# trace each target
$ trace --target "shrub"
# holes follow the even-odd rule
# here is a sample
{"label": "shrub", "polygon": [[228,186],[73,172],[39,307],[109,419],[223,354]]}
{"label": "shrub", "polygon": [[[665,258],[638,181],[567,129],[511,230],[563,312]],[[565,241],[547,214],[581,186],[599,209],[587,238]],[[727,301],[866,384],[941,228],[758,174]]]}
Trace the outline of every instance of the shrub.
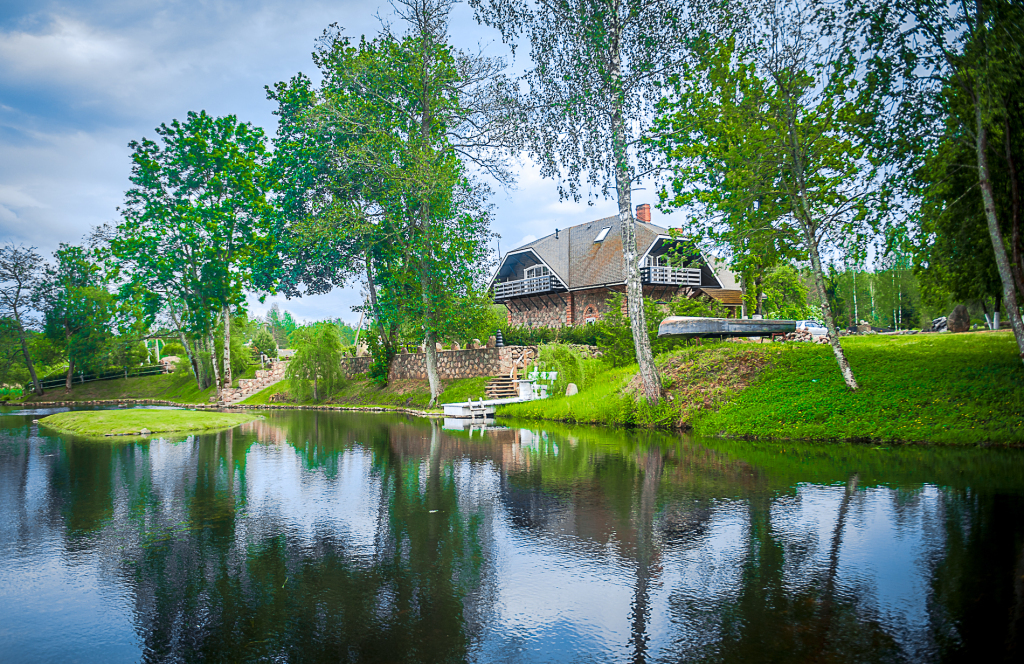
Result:
{"label": "shrub", "polygon": [[272,334],[265,328],[261,328],[257,332],[253,339],[253,346],[256,351],[270,358],[276,358],[278,355],[278,346]]}
{"label": "shrub", "polygon": [[174,356],[183,358],[187,358],[186,350],[179,342],[173,342],[166,344],[161,348],[160,353],[161,357]]}
{"label": "shrub", "polygon": [[286,371],[290,389],[300,401],[305,400],[311,395],[314,401],[320,400],[336,391],[343,381],[343,377],[340,362],[341,342],[336,325],[328,323],[319,323],[300,328],[289,335],[289,345],[297,350]]}

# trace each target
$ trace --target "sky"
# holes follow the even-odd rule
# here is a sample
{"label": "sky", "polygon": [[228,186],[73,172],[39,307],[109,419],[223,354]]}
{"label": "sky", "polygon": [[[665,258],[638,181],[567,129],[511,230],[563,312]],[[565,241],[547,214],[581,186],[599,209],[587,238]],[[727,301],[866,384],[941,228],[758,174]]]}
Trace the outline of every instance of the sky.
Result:
{"label": "sky", "polygon": [[[154,127],[195,110],[217,115],[233,114],[275,133],[274,104],[266,99],[264,87],[302,72],[319,81],[311,56],[315,40],[332,22],[341,25],[349,36],[375,35],[394,12],[387,2],[239,0],[0,0],[0,241],[34,246],[48,258],[61,242],[80,243],[93,226],[116,222],[130,173],[129,141],[155,137]],[[615,201],[559,201],[556,181],[541,178],[537,169],[526,159],[517,164],[518,181],[513,189],[495,188],[493,230],[498,233],[501,253],[561,228],[617,213]],[[301,320],[341,318],[353,324],[359,317],[350,309],[364,301],[358,284],[323,295],[289,300],[282,297],[250,298],[250,314],[261,315],[275,302]],[[508,58],[510,75],[529,66],[524,48],[513,62],[495,31],[477,24],[465,4],[457,6],[452,16],[451,40],[457,47]],[[634,193],[634,203],[655,203],[653,189]],[[655,209],[652,222],[669,225]]]}

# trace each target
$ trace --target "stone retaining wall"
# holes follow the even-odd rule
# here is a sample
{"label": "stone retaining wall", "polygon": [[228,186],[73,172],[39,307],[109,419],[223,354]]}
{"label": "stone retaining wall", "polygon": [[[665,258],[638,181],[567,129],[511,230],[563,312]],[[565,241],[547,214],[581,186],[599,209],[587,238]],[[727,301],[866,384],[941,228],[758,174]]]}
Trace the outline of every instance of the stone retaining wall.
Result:
{"label": "stone retaining wall", "polygon": [[373,358],[367,355],[363,357],[343,357],[341,362],[342,370],[346,378],[352,378],[357,375],[367,373]]}
{"label": "stone retaining wall", "polygon": [[[510,373],[514,364],[523,367],[527,363],[537,358],[537,346],[506,346],[499,348],[488,347],[473,349],[437,351],[437,358],[439,379],[446,380],[487,376],[506,375]],[[404,379],[426,380],[426,353],[421,353],[397,355],[393,358],[389,374],[389,381]]]}

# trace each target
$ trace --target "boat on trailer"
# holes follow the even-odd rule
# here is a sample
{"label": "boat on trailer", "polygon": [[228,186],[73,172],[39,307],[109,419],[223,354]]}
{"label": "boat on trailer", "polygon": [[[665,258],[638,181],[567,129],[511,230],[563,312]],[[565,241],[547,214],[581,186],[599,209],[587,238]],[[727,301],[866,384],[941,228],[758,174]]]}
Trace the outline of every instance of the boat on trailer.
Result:
{"label": "boat on trailer", "polygon": [[660,323],[658,336],[679,336],[688,338],[764,337],[796,331],[796,320],[719,318],[674,316],[666,318]]}

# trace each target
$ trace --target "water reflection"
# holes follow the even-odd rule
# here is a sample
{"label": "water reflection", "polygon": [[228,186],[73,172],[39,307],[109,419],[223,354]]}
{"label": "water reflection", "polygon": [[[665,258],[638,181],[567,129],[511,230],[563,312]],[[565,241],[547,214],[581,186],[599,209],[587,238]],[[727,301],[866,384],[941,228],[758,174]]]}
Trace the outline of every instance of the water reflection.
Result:
{"label": "water reflection", "polygon": [[31,423],[40,413],[0,414],[0,649],[6,661],[81,660],[396,661],[946,661],[984,654],[992,659],[1019,661],[1024,602],[1024,455],[1014,450],[879,449],[860,446],[775,445],[727,441],[691,441],[665,434],[535,425],[462,433],[423,419],[286,411],[226,432],[179,439],[109,443],[47,436]]}

